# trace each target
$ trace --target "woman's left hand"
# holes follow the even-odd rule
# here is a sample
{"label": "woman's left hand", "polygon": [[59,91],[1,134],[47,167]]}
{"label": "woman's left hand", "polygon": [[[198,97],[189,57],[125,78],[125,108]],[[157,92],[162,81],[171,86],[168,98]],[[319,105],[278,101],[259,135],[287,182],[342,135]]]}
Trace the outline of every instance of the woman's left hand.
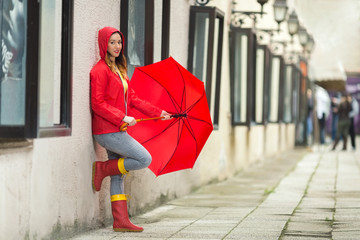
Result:
{"label": "woman's left hand", "polygon": [[169,120],[171,118],[171,114],[170,114],[163,110],[161,113],[160,117],[163,117],[163,120]]}

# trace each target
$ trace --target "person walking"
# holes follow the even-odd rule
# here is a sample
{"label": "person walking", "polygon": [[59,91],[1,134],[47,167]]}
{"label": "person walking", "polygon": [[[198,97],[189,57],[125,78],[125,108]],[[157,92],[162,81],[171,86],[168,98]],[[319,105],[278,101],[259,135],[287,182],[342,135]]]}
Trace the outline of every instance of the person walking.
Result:
{"label": "person walking", "polygon": [[136,125],[136,121],[134,117],[128,115],[128,110],[134,108],[151,117],[162,117],[165,119],[170,119],[170,114],[163,110],[139,98],[132,89],[127,74],[127,63],[124,54],[124,38],[122,33],[114,27],[105,27],[98,31],[98,40],[100,59],[90,72],[91,98],[92,120],[92,132],[95,139],[99,144],[107,150],[109,160],[103,162],[97,161],[93,163],[93,172],[92,183],[95,191],[100,191],[102,181],[107,175],[111,177],[110,191],[114,231],[143,231],[143,228],[135,225],[129,220],[127,206],[126,196],[124,193],[124,176],[129,171],[143,169],[150,165],[151,161],[151,156],[146,149],[126,132],[119,132],[120,127],[124,122],[130,126]]}
{"label": "person walking", "polygon": [[307,110],[306,127],[307,145],[310,146],[313,144],[313,137],[312,139],[313,133],[313,115],[314,103],[311,89],[308,89],[307,92]]}
{"label": "person walking", "polygon": [[336,138],[336,135],[338,119],[338,106],[340,102],[341,97],[341,93],[340,92],[336,92],[334,97],[331,98],[331,111],[332,115],[331,130],[331,138],[333,142]]}
{"label": "person walking", "polygon": [[350,123],[349,113],[350,113],[352,109],[351,104],[349,101],[349,96],[348,94],[344,94],[341,99],[341,101],[339,105],[338,112],[339,117],[337,131],[336,138],[334,142],[332,150],[335,150],[341,136],[342,136],[343,140],[343,150],[347,150],[347,136],[349,131]]}
{"label": "person walking", "polygon": [[331,101],[327,91],[323,88],[319,86],[316,86],[315,91],[316,89],[316,108],[317,116],[319,127],[320,145],[324,146],[325,142],[325,130],[326,120],[329,116],[330,110]]}
{"label": "person walking", "polygon": [[349,133],[351,141],[352,149],[354,150],[356,149],[355,134],[354,119],[359,113],[359,106],[358,102],[354,97],[350,95],[349,97],[349,101],[351,104],[352,109],[350,113],[349,114],[350,122]]}

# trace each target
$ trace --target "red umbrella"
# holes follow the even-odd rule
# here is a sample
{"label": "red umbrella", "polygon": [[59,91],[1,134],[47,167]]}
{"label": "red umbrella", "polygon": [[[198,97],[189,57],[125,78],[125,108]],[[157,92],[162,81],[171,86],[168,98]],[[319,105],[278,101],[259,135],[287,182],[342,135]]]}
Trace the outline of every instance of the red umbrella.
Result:
{"label": "red umbrella", "polygon": [[156,176],[184,169],[192,168],[199,154],[213,129],[203,82],[198,79],[178,63],[171,57],[167,59],[147,66],[136,68],[132,78],[130,86],[134,89],[139,98],[147,101],[173,115],[173,119],[162,121],[141,121],[146,119],[146,116],[134,109],[129,115],[140,119],[138,124],[128,129],[128,133],[136,139],[149,151],[152,156],[152,162],[149,167]]}

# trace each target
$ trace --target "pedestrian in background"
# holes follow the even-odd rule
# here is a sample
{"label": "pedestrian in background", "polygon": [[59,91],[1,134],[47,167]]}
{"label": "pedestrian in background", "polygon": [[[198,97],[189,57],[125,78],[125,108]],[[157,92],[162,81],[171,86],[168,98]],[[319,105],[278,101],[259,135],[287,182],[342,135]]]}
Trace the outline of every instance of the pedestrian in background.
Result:
{"label": "pedestrian in background", "polygon": [[331,110],[332,114],[331,131],[331,135],[332,141],[335,141],[336,137],[337,128],[338,118],[338,108],[341,98],[341,94],[340,92],[336,92],[334,97],[331,98]]}
{"label": "pedestrian in background", "polygon": [[307,145],[312,145],[313,141],[312,135],[313,131],[313,108],[314,108],[312,91],[313,90],[309,89],[307,91],[307,106],[308,104],[307,113],[307,126],[306,130],[307,140]]}
{"label": "pedestrian in background", "polygon": [[316,86],[316,106],[317,116],[319,127],[320,139],[320,143],[321,145],[325,144],[325,128],[326,120],[328,117],[330,112],[330,108],[331,102],[328,92],[323,88],[319,86]]}
{"label": "pedestrian in background", "polygon": [[355,150],[356,148],[355,137],[355,133],[354,120],[355,116],[357,116],[359,112],[359,106],[358,102],[354,97],[350,95],[349,98],[349,100],[351,104],[352,109],[350,113],[349,112],[350,123],[349,132],[351,141],[352,149]]}
{"label": "pedestrian in background", "polygon": [[126,123],[130,126],[136,125],[136,121],[134,117],[128,115],[128,109],[135,108],[150,117],[163,117],[168,120],[171,116],[165,111],[158,108],[143,100],[138,98],[132,89],[127,74],[127,66],[126,59],[124,55],[124,37],[120,31],[111,27],[105,27],[99,31],[98,38],[99,50],[101,58],[90,72],[91,90],[92,130],[95,140],[107,150],[109,160],[104,162],[100,161],[93,162],[93,187],[95,191],[100,191],[102,180],[107,176],[111,176],[111,182],[110,189],[112,212],[114,221],[113,226],[114,231],[143,231],[143,228],[135,225],[131,223],[128,216],[127,203],[127,199],[124,193],[124,175],[130,170],[138,170],[148,167],[152,159],[148,151],[138,142],[126,132],[120,132],[119,129],[122,124]]}
{"label": "pedestrian in background", "polygon": [[336,137],[332,150],[335,150],[338,143],[340,139],[341,136],[343,140],[343,150],[347,150],[347,136],[349,132],[350,122],[349,113],[350,113],[352,109],[349,97],[351,95],[347,94],[344,94],[341,99],[341,101],[339,105],[338,112],[339,117],[337,131]]}

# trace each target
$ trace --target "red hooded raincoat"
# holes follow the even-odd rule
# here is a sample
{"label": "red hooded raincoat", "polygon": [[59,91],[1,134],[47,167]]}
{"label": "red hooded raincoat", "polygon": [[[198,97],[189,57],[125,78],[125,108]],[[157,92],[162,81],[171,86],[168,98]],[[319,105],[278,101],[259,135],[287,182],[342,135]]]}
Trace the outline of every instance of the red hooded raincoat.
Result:
{"label": "red hooded raincoat", "polygon": [[159,117],[162,110],[145,101],[139,99],[131,88],[130,81],[126,75],[126,80],[128,84],[128,90],[125,94],[123,84],[118,74],[112,72],[105,62],[105,58],[107,51],[108,41],[111,35],[116,32],[120,33],[123,45],[122,47],[121,54],[123,54],[124,45],[124,38],[121,32],[115,28],[109,27],[105,27],[99,31],[98,38],[99,49],[101,58],[97,64],[93,68],[90,73],[91,89],[92,126],[93,134],[105,134],[119,131],[119,127],[124,123],[123,120],[127,113],[127,108],[135,108],[150,117]]}

